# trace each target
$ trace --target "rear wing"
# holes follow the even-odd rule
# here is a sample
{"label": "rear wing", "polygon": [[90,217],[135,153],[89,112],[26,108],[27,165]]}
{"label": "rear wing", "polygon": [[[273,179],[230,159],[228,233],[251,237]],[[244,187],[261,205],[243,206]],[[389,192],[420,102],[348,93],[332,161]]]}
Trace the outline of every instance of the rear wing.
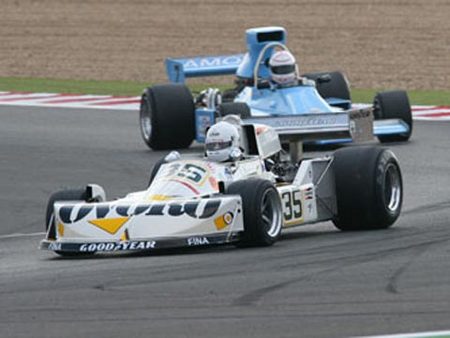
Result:
{"label": "rear wing", "polygon": [[235,74],[239,66],[244,59],[245,54],[231,54],[233,55],[210,56],[204,56],[188,58],[167,58],[165,62],[166,67],[166,71],[168,78],[171,83],[184,83],[187,78],[193,77],[214,76]]}
{"label": "rear wing", "polygon": [[245,120],[245,123],[255,123],[268,125],[275,129],[280,137],[281,141],[308,141],[338,139],[351,139],[356,142],[363,142],[373,139],[373,117],[371,108],[364,108],[362,109],[356,109],[345,112],[281,116],[271,117],[252,117]]}

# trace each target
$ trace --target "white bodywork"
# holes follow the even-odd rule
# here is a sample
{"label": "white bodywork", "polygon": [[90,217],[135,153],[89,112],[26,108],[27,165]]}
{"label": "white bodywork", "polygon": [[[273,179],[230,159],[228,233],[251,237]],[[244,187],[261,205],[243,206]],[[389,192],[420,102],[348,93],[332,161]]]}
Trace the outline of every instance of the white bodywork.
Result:
{"label": "white bodywork", "polygon": [[[239,240],[239,235],[244,229],[243,215],[240,196],[223,194],[228,185],[234,181],[252,178],[262,178],[273,182],[279,192],[283,207],[285,227],[320,221],[331,216],[321,214],[317,204],[318,177],[322,181],[329,167],[330,159],[303,160],[292,183],[276,182],[276,175],[266,169],[265,159],[280,150],[279,138],[269,126],[253,126],[243,128],[247,141],[242,147],[252,150],[248,137],[255,137],[258,155],[248,155],[239,161],[228,163],[217,163],[208,161],[200,157],[177,160],[162,165],[150,186],[146,190],[128,194],[123,198],[107,202],[85,203],[65,201],[55,203],[54,210],[55,238],[51,238],[50,229],[45,240],[41,243],[42,248],[58,251],[94,252],[101,251],[132,250],[224,243]],[[326,187],[328,191],[334,196],[334,187]]]}

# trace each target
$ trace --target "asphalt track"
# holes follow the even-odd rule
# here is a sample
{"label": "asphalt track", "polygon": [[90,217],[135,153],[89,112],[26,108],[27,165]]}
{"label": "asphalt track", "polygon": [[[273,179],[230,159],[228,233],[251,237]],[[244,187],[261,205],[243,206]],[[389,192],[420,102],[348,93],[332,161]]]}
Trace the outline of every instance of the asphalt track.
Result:
{"label": "asphalt track", "polygon": [[150,152],[139,139],[137,113],[122,111],[0,107],[0,337],[242,337],[338,337],[450,329],[450,123],[416,122],[413,140],[409,144],[392,146],[403,168],[405,191],[403,214],[393,228],[385,231],[350,233],[339,232],[329,223],[294,229],[284,233],[282,240],[270,248],[238,249],[231,247],[171,251],[155,254],[101,256],[89,259],[62,259],[50,252],[38,251],[37,246],[42,237],[44,212],[49,193],[63,186],[78,186],[93,182],[103,185],[110,197],[118,197],[130,191],[145,188],[151,166],[164,153]]}

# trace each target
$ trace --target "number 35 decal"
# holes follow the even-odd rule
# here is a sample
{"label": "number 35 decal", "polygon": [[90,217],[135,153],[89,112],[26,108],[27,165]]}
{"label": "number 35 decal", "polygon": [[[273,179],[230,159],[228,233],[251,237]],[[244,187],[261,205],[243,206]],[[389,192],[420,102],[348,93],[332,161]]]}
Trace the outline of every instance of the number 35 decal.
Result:
{"label": "number 35 decal", "polygon": [[286,222],[299,219],[302,217],[301,194],[300,190],[295,190],[291,191],[282,192],[281,197],[283,205],[284,214],[284,218]]}

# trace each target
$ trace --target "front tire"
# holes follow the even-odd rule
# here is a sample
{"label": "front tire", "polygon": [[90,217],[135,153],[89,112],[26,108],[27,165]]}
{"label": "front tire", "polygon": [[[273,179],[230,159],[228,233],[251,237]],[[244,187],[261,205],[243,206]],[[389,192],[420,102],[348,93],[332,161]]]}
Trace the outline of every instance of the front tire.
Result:
{"label": "front tire", "polygon": [[[49,199],[47,204],[46,215],[46,230],[48,233],[48,238],[55,240],[56,238],[56,227],[54,213],[54,206],[56,202],[65,201],[81,201],[85,202],[87,199],[87,192],[86,188],[81,188],[77,189],[67,189],[56,192],[51,195]],[[86,253],[81,254],[76,252],[71,252],[55,251],[58,255],[66,257],[70,257],[77,256],[86,255]]]}
{"label": "front tire", "polygon": [[408,141],[411,136],[413,127],[412,111],[407,93],[401,90],[394,90],[392,91],[388,91],[377,93],[374,99],[373,105],[374,111],[374,117],[376,120],[385,119],[401,119],[408,125],[409,129],[407,133],[396,135],[381,135],[377,137],[382,143],[387,142],[403,142]]}
{"label": "front tire", "polygon": [[226,103],[222,103],[222,104],[218,106],[217,110],[218,116],[223,117],[229,115],[237,115],[242,119],[246,119],[251,117],[251,112],[249,107],[246,103],[242,102],[230,102]]}
{"label": "front tire", "polygon": [[[347,78],[343,73],[338,71],[328,72],[313,73],[303,74],[306,78],[314,80],[316,83],[316,88],[319,93],[324,99],[331,98],[337,98],[350,101],[351,99],[350,90]],[[327,82],[320,82],[319,79],[324,76],[327,76],[331,79]],[[346,106],[341,108],[347,109],[350,108]]]}
{"label": "front tire", "polygon": [[233,182],[227,189],[227,194],[231,194],[240,195],[242,199],[242,204],[244,223],[244,232],[240,244],[244,246],[269,246],[275,243],[280,238],[283,221],[283,217],[281,201],[277,190],[271,182],[261,179],[250,179]]}
{"label": "front tire", "polygon": [[186,148],[190,146],[195,137],[195,109],[193,97],[187,86],[179,84],[167,84],[165,85],[157,85],[147,89],[141,98],[140,113],[140,126],[142,138],[151,149],[158,150],[162,150]]}
{"label": "front tire", "polygon": [[350,147],[337,150],[334,155],[333,166],[336,183],[336,192],[338,215],[333,221],[336,227],[345,231],[385,229],[389,227],[396,221],[400,214],[402,204],[403,190],[401,171],[396,157],[390,150],[377,147]]}

